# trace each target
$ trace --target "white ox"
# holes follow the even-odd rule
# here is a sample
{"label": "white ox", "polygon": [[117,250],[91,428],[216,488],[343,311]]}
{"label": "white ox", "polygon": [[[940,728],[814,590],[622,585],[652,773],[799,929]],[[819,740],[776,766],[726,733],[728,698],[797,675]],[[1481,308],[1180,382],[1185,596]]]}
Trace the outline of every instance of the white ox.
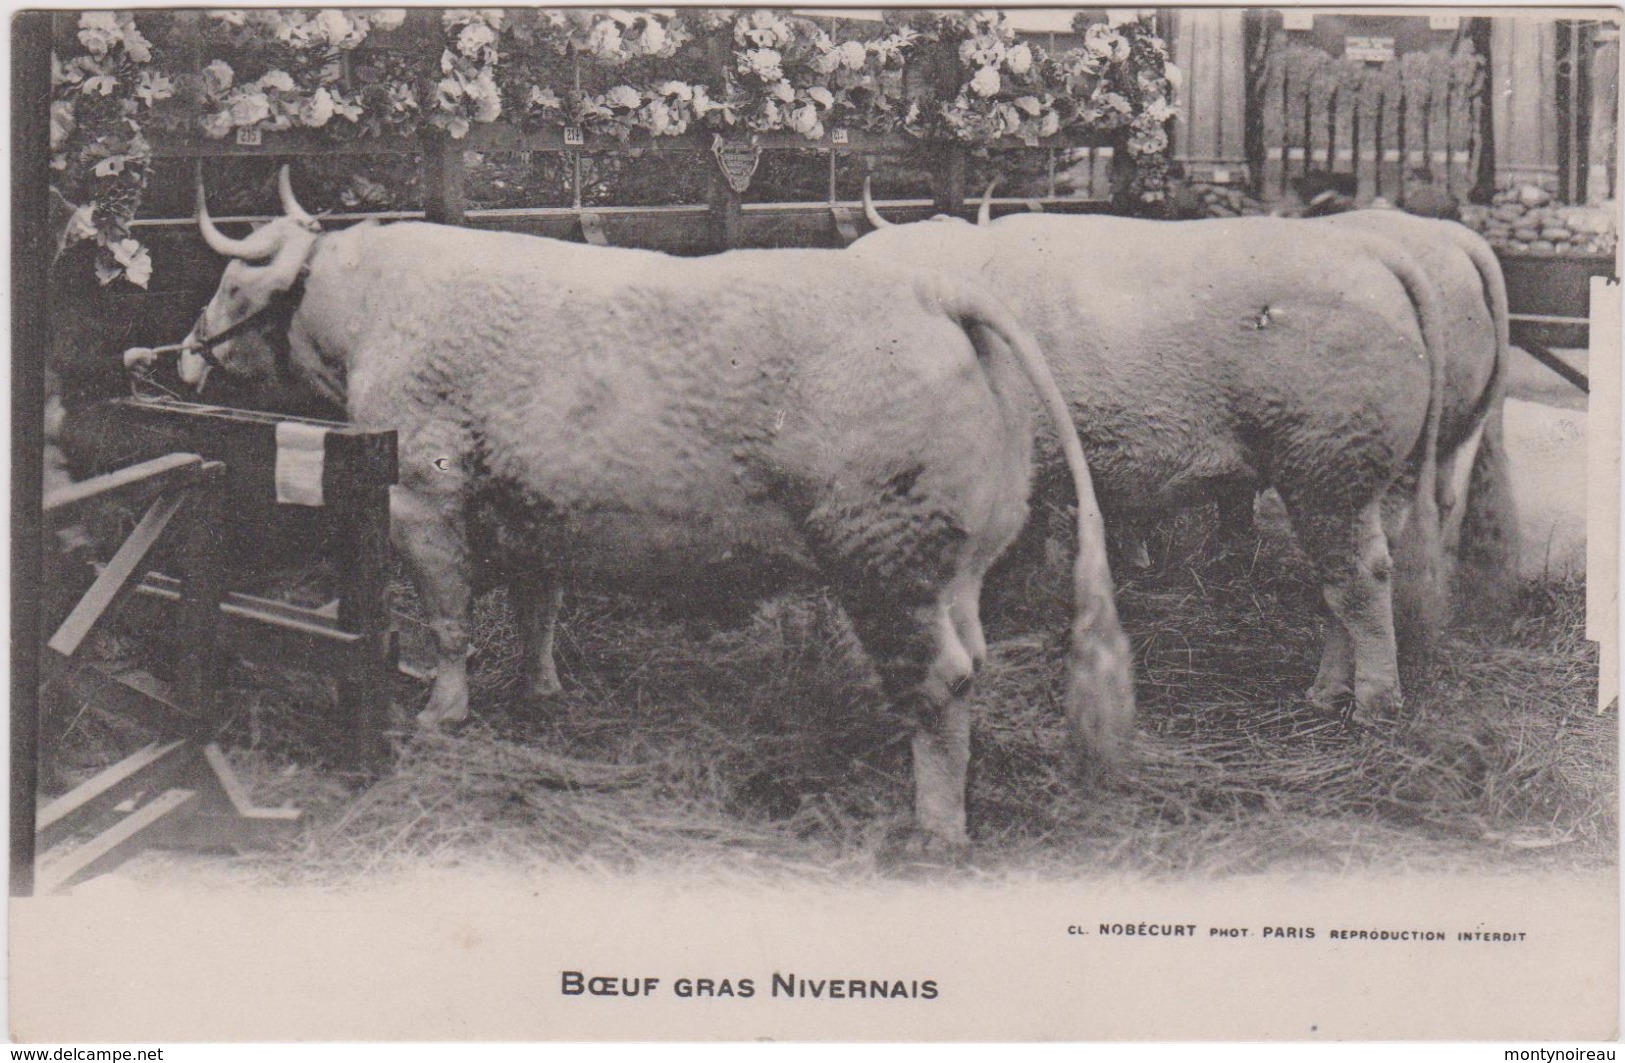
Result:
{"label": "white ox", "polygon": [[1361,223],[1261,218],[1166,223],[1101,216],[1014,215],[975,227],[955,218],[891,226],[866,203],[875,230],[848,249],[857,258],[934,264],[992,288],[1038,336],[1072,409],[1107,517],[1132,527],[1172,508],[1219,494],[1275,486],[1287,507],[1300,542],[1317,565],[1333,619],[1310,701],[1333,709],[1352,693],[1355,719],[1372,723],[1400,704],[1389,541],[1408,567],[1399,589],[1422,634],[1445,612],[1445,563],[1439,543],[1440,447],[1452,458],[1475,436],[1497,393],[1499,348],[1493,335],[1474,365],[1453,366],[1452,350],[1479,349],[1446,326],[1449,307],[1432,275],[1405,247]]}
{"label": "white ox", "polygon": [[1080,501],[1077,607],[1069,659],[1068,707],[1079,749],[1109,757],[1133,718],[1131,663],[1111,595],[1099,510],[1062,398],[1030,336],[997,300],[942,275],[827,251],[740,251],[698,260],[412,222],[327,233],[295,202],[283,171],[284,216],[240,240],[219,233],[199,198],[201,230],[213,250],[234,257],[187,342],[180,369],[189,384],[203,380],[209,338],[261,314],[259,334],[214,345],[212,357],[230,372],[283,374],[343,405],[358,426],[399,431],[400,481],[390,499],[394,539],[413,569],[438,642],[438,672],[422,724],[465,716],[469,602],[481,570],[513,587],[540,680],[544,608],[565,581],[640,593],[762,596],[808,576],[830,587],[844,607],[894,701],[914,711],[915,837],[928,847],[962,845],[970,723],[965,688],[987,652],[977,610],[982,577],[1024,524],[1032,473],[1031,383],[1058,429]]}

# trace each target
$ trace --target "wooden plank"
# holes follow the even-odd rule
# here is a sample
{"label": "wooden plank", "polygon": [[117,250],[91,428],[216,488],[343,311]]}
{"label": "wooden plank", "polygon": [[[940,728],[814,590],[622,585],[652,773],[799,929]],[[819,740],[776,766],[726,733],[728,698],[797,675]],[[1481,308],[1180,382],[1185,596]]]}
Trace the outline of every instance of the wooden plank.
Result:
{"label": "wooden plank", "polygon": [[183,493],[175,492],[157,499],[49,641],[49,648],[65,657],[72,657],[95,624],[126,590],[133,576],[177,512],[184,498]]}
{"label": "wooden plank", "polygon": [[96,838],[58,860],[47,863],[37,871],[37,886],[40,893],[54,893],[117,867],[149,845],[148,836],[172,827],[171,818],[184,812],[196,800],[197,794],[191,790],[173,789],[165,792]]}
{"label": "wooden plank", "polygon": [[116,814],[113,807],[144,794],[157,794],[176,785],[195,764],[196,749],[179,740],[163,745],[150,745],[105,769],[67,793],[51,800],[38,811],[35,829],[38,849],[43,851],[58,844],[74,833],[87,828],[98,818]]}
{"label": "wooden plank", "polygon": [[151,490],[182,487],[192,483],[204,462],[196,454],[174,453],[133,465],[117,471],[77,482],[49,493],[44,498],[44,510],[48,518],[58,524],[71,522],[86,504],[114,493],[128,491],[139,486]]}

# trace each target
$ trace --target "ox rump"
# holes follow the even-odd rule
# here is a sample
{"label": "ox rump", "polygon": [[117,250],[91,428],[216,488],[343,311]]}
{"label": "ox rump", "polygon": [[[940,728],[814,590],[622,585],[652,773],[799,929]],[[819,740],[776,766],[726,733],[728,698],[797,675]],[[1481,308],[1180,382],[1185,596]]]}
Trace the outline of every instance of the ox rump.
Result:
{"label": "ox rump", "polygon": [[742,251],[696,260],[419,223],[364,225],[328,234],[294,200],[283,171],[284,216],[238,241],[223,236],[208,218],[199,189],[200,223],[211,248],[233,257],[181,355],[182,378],[199,384],[211,363],[229,372],[272,376],[343,404],[355,425],[397,430],[400,479],[390,498],[394,541],[413,569],[437,641],[438,673],[421,723],[457,720],[467,713],[465,662],[471,593],[482,577],[510,584],[540,673],[549,606],[564,581],[650,594],[737,578],[741,593],[764,594],[806,577],[828,586],[843,605],[893,701],[913,712],[916,837],[929,848],[963,844],[970,719],[964,690],[987,652],[977,611],[982,577],[1023,526],[1033,468],[1028,386],[1036,387],[1066,447],[1080,502],[1077,608],[1069,659],[1068,707],[1080,748],[1109,758],[1132,721],[1129,649],[1116,619],[1098,509],[1064,402],[1032,340],[998,301],[940,275],[825,251]]}
{"label": "ox rump", "polygon": [[[1310,702],[1340,712],[1352,694],[1354,719],[1373,723],[1400,707],[1389,540],[1409,531],[1417,542],[1398,554],[1415,565],[1399,580],[1417,615],[1441,616],[1445,562],[1439,543],[1439,452],[1474,436],[1494,393],[1493,372],[1456,373],[1450,365],[1444,305],[1434,281],[1398,242],[1351,225],[1266,218],[1163,222],[1097,216],[1013,215],[979,226],[949,218],[892,226],[867,206],[875,230],[848,248],[853,257],[949,267],[1003,297],[1040,340],[1069,403],[1107,516],[1131,532],[1140,521],[1219,493],[1275,487],[1288,508],[1298,539],[1317,566],[1332,620]],[[1456,380],[1474,393],[1447,403],[1447,388]],[[1493,336],[1483,364],[1497,359]]]}

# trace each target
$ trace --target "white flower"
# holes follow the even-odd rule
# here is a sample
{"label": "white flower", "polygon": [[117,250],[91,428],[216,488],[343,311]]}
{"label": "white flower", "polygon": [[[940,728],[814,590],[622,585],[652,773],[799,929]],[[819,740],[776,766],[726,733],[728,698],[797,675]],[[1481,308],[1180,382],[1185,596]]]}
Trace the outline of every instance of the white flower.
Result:
{"label": "white flower", "polygon": [[468,87],[469,94],[476,102],[475,120],[484,123],[494,122],[501,114],[501,100],[500,91],[494,80],[494,76],[489,69],[482,69],[472,85]]}
{"label": "white flower", "polygon": [[97,232],[93,220],[95,203],[88,203],[76,208],[69,217],[64,234],[64,243],[70,244],[80,240],[94,238]]}
{"label": "white flower", "polygon": [[1164,75],[1169,83],[1170,87],[1174,90],[1178,90],[1183,84],[1183,74],[1179,67],[1171,62],[1164,63]]}
{"label": "white flower", "polygon": [[827,109],[833,106],[834,100],[833,94],[826,88],[819,86],[814,86],[807,89],[807,96],[816,103]]}
{"label": "white flower", "polygon": [[355,28],[343,12],[335,9],[322,9],[315,16],[315,27],[322,37],[335,46],[342,44],[355,32]]}
{"label": "white flower", "polygon": [[88,12],[80,16],[78,39],[92,55],[105,55],[112,43],[122,37],[118,24],[118,17],[112,12]]}
{"label": "white flower", "polygon": [[981,36],[967,40],[961,44],[959,51],[961,61],[967,65],[986,66],[995,66],[1004,60],[1006,53],[1005,45],[995,37]]}
{"label": "white flower", "polygon": [[464,94],[463,84],[454,78],[443,78],[437,85],[437,90],[439,106],[443,109],[449,109],[455,107],[456,103]]}
{"label": "white flower", "polygon": [[673,80],[665,82],[656,87],[656,91],[663,96],[673,96],[686,102],[691,101],[694,95],[693,88],[685,82]]}
{"label": "white flower", "polygon": [[740,71],[753,74],[765,82],[775,82],[782,78],[782,55],[776,49],[762,48],[749,51],[740,56]]}
{"label": "white flower", "polygon": [[1176,116],[1176,109],[1163,99],[1157,99],[1146,105],[1143,114],[1150,120],[1157,123],[1162,123]]}
{"label": "white flower", "polygon": [[230,113],[233,124],[237,126],[252,126],[270,117],[271,110],[268,99],[263,93],[255,92],[241,94],[231,103]]}
{"label": "white flower", "polygon": [[650,133],[655,136],[664,135],[670,131],[672,124],[672,114],[670,109],[663,99],[658,98],[650,101],[646,109],[647,127]]}
{"label": "white flower", "polygon": [[215,139],[223,138],[229,133],[233,126],[232,116],[229,111],[224,110],[203,116],[200,120],[201,129],[205,136]]}
{"label": "white flower", "polygon": [[76,126],[72,100],[53,101],[50,110],[50,146],[53,151],[61,149]]}
{"label": "white flower", "polygon": [[1020,97],[1013,101],[1014,105],[1029,116],[1036,116],[1042,111],[1042,105],[1036,97],[1028,95]]}
{"label": "white flower", "polygon": [[[802,135],[821,135],[821,125],[816,107],[810,104],[806,104],[790,111],[787,121],[789,128]],[[815,129],[820,133],[815,134]]]}
{"label": "white flower", "polygon": [[632,86],[623,84],[612,88],[605,94],[605,100],[610,106],[626,109],[634,109],[640,106],[642,102],[642,94]]}
{"label": "white flower", "polygon": [[1045,113],[1040,123],[1039,132],[1039,137],[1047,137],[1052,136],[1059,131],[1060,125],[1059,115],[1052,110]]}
{"label": "white flower", "polygon": [[139,286],[145,288],[150,280],[152,269],[152,263],[148,250],[132,237],[110,243],[109,248],[116,262],[123,266],[127,279]]}
{"label": "white flower", "polygon": [[116,79],[107,75],[96,75],[86,79],[80,86],[80,91],[85,94],[95,93],[104,96],[109,96],[117,85]]}
{"label": "white flower", "polygon": [[856,41],[846,41],[838,49],[841,59],[841,63],[849,69],[858,70],[864,67],[867,55],[866,49],[863,43]]}
{"label": "white flower", "polygon": [[1032,66],[1034,58],[1030,47],[1024,43],[1017,45],[1008,51],[1005,57],[1005,64],[1010,71],[1017,75],[1025,74]]}
{"label": "white flower", "polygon": [[840,49],[836,48],[821,53],[811,59],[811,64],[814,70],[818,73],[827,75],[832,73],[842,65],[843,57]]}
{"label": "white flower", "polygon": [[231,66],[223,60],[215,59],[206,66],[202,73],[204,89],[210,95],[219,96],[231,88],[234,80],[234,72]]}
{"label": "white flower", "polygon": [[645,24],[640,36],[641,48],[642,53],[652,56],[660,54],[666,46],[668,38],[665,28],[650,18]]}
{"label": "white flower", "polygon": [[370,25],[375,29],[386,32],[397,29],[404,23],[406,15],[405,9],[399,8],[368,9],[367,16]]}
{"label": "white flower", "polygon": [[261,76],[256,83],[259,88],[287,92],[295,91],[295,83],[290,74],[281,70],[272,70]]}
{"label": "white flower", "polygon": [[145,69],[139,77],[135,91],[135,95],[146,102],[149,107],[159,101],[171,98],[174,94],[174,86],[168,77]]}
{"label": "white flower", "polygon": [[992,66],[986,66],[979,69],[976,74],[971,80],[970,87],[978,95],[984,97],[992,96],[999,93],[1002,83],[1000,76],[996,68]]}
{"label": "white flower", "polygon": [[562,107],[562,101],[551,88],[546,88],[532,84],[527,92],[526,107],[541,107],[545,109],[558,109]]}
{"label": "white flower", "polygon": [[779,101],[790,104],[795,98],[795,91],[792,85],[786,80],[781,80],[768,87],[768,94]]}
{"label": "white flower", "polygon": [[595,23],[589,31],[585,43],[587,51],[602,58],[612,58],[617,57],[621,47],[621,29],[613,20],[605,18]]}
{"label": "white flower", "polygon": [[483,50],[495,42],[496,34],[489,26],[481,22],[472,22],[463,28],[458,37],[457,44],[458,50],[464,55],[470,57],[478,57]]}
{"label": "white flower", "polygon": [[318,88],[312,96],[299,105],[299,118],[302,125],[313,128],[321,128],[332,118],[335,109],[333,99],[326,88]]}

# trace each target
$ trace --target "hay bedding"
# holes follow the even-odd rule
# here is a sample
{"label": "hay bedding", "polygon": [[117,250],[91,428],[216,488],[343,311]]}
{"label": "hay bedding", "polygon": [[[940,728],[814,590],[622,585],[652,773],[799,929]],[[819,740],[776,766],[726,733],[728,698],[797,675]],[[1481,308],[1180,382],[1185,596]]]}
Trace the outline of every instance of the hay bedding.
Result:
{"label": "hay bedding", "polygon": [[[1118,603],[1135,648],[1140,706],[1137,764],[1105,785],[1081,786],[1072,771],[1058,698],[1067,606],[1063,565],[997,574],[987,618],[992,657],[976,688],[970,807],[976,873],[1214,875],[1289,870],[1440,870],[1611,865],[1615,846],[1616,713],[1595,714],[1597,655],[1583,638],[1584,584],[1578,580],[1527,584],[1515,613],[1493,629],[1454,631],[1435,658],[1406,669],[1407,720],[1384,731],[1358,731],[1309,709],[1301,695],[1313,678],[1322,635],[1318,592],[1305,561],[1279,530],[1227,543],[1217,539],[1211,513],[1198,510],[1160,526],[1154,544],[1158,567],[1122,582]],[[237,873],[251,881],[341,884],[400,869],[497,864],[644,870],[705,869],[842,880],[897,871],[886,859],[894,833],[907,824],[911,791],[907,723],[890,713],[840,611],[820,595],[773,600],[738,629],[653,617],[639,602],[572,596],[558,637],[564,695],[535,705],[520,697],[519,645],[501,591],[477,604],[472,723],[452,734],[414,735],[407,727],[424,685],[402,677],[397,690],[399,761],[393,774],[364,791],[352,789],[323,761],[339,736],[326,683],[292,670],[238,667],[222,736],[260,803],[287,801],[305,809],[309,826],[287,850],[233,858]],[[63,775],[70,776],[141,743],[139,730],[84,708],[65,730]]]}

